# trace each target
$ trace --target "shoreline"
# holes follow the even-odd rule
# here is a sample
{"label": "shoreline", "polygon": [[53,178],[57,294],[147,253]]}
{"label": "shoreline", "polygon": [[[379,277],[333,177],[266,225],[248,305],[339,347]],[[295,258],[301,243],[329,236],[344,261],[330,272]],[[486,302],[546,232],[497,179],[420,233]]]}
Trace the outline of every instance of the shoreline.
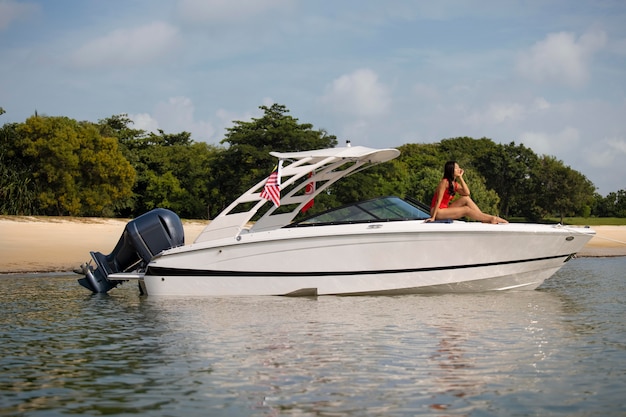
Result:
{"label": "shoreline", "polygon": [[[127,219],[17,216],[0,216],[0,274],[63,273],[71,273],[83,263],[90,260],[90,251],[97,251],[107,254],[115,247],[128,221]],[[597,235],[576,255],[580,257],[605,257],[626,256],[626,226],[594,226]],[[209,221],[195,220],[183,220],[183,225],[186,244],[193,242]]]}

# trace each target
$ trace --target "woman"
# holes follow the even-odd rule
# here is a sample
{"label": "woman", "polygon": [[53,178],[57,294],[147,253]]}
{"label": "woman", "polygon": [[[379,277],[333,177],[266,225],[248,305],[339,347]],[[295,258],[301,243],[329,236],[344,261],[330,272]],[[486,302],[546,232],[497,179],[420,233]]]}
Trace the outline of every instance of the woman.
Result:
{"label": "woman", "polygon": [[[430,212],[431,216],[426,222],[437,220],[453,220],[466,217],[485,223],[489,223],[496,224],[509,222],[499,217],[483,213],[473,201],[470,197],[470,190],[463,178],[464,170],[454,161],[448,161],[444,167],[444,177],[440,182],[432,199]],[[460,194],[459,198],[451,202],[456,194]]]}

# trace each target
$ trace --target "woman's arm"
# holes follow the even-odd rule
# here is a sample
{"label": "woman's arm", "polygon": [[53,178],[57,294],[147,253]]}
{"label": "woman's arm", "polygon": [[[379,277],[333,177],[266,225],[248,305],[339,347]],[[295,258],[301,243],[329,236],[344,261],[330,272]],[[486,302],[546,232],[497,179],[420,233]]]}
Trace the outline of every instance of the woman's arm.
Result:
{"label": "woman's arm", "polygon": [[457,177],[459,185],[459,190],[458,188],[457,193],[463,196],[470,196],[470,190],[468,186],[465,182],[463,177],[464,171],[465,170],[461,170],[459,176]]}

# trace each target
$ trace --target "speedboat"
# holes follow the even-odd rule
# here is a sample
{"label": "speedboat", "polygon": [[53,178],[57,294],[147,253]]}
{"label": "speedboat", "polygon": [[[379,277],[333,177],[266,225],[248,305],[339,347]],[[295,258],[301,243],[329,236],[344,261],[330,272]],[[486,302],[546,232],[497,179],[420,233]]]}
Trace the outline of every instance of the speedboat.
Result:
{"label": "speedboat", "polygon": [[181,219],[170,210],[156,209],[128,222],[118,243],[110,254],[91,252],[92,261],[81,265],[79,283],[95,293],[105,293],[123,282],[137,280],[141,293],[151,296],[237,296],[260,295],[304,296],[333,295],[390,295],[424,293],[453,293],[535,289],[571,259],[596,234],[592,229],[527,223],[491,224],[461,221],[425,222],[429,217],[429,207],[419,202],[392,196],[387,196],[347,205],[294,221],[302,209],[341,178],[397,157],[400,152],[395,149],[375,149],[359,146],[342,147],[289,153],[271,152],[278,160],[278,169],[243,194],[208,224],[191,244],[184,244],[184,233]]}

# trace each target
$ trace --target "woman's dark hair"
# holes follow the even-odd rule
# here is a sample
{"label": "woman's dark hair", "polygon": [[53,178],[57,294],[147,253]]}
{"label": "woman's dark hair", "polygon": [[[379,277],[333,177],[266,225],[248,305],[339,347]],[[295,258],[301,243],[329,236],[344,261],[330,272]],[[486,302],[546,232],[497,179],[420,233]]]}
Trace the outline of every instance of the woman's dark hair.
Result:
{"label": "woman's dark hair", "polygon": [[451,196],[454,196],[455,194],[454,179],[455,181],[455,169],[456,161],[447,161],[444,167],[444,178],[448,180],[448,191]]}

